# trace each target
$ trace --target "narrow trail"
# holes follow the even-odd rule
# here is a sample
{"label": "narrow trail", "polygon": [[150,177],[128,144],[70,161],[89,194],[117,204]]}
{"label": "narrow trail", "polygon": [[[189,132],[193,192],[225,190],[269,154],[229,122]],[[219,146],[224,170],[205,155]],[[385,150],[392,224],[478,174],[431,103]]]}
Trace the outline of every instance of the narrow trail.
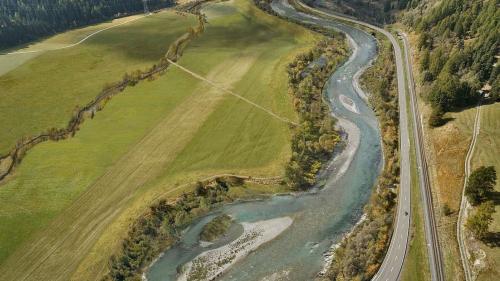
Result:
{"label": "narrow trail", "polygon": [[464,176],[465,176],[460,207],[459,214],[457,222],[457,239],[459,247],[462,264],[466,281],[473,281],[473,274],[469,262],[468,258],[470,255],[465,242],[466,238],[464,231],[464,219],[466,214],[467,204],[468,202],[465,196],[465,188],[467,184],[471,171],[471,161],[480,130],[480,123],[481,101],[477,107],[475,117],[472,138],[468,151],[466,156],[464,169],[465,171]]}
{"label": "narrow trail", "polygon": [[79,41],[75,43],[65,46],[49,49],[41,50],[21,51],[17,51],[5,53],[0,53],[0,55],[14,55],[21,54],[36,53],[50,51],[54,51],[66,49],[74,47],[79,45],[87,40],[92,37],[104,31],[120,26],[139,20],[148,16],[150,15],[144,15],[136,18],[131,19],[121,23],[104,28],[94,32],[88,35]]}
{"label": "narrow trail", "polygon": [[294,126],[298,126],[298,124],[286,118],[281,116],[266,108],[253,102],[242,96],[228,89],[218,85],[213,81],[206,78],[186,68],[169,59],[166,60],[173,65],[196,78],[205,82],[209,84],[215,88],[236,97],[257,108],[267,113],[273,117],[278,119],[283,122],[290,124]]}

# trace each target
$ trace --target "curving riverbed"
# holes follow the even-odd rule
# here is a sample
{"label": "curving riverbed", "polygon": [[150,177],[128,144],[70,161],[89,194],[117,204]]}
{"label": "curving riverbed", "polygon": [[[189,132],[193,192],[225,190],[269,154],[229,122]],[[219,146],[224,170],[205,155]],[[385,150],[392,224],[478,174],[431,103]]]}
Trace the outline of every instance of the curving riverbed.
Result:
{"label": "curving riverbed", "polygon": [[[245,257],[239,257],[239,261],[225,271],[219,280],[301,280],[311,280],[324,266],[324,253],[346,233],[362,217],[362,209],[369,197],[382,165],[382,151],[378,123],[373,111],[365,102],[364,96],[354,82],[359,73],[376,57],[376,39],[367,33],[339,22],[318,18],[298,12],[284,0],[275,0],[271,7],[279,14],[299,20],[342,31],[348,36],[353,52],[349,60],[332,74],[325,88],[325,92],[338,123],[347,134],[347,144],[343,151],[333,159],[325,174],[326,181],[323,189],[295,195],[275,196],[267,200],[229,204],[194,222],[183,235],[179,244],[167,251],[152,265],[147,274],[148,281],[176,280],[179,276],[177,270],[183,265],[188,264],[198,256],[202,257],[228,247],[243,236],[241,231],[231,231],[224,239],[208,246],[204,243],[199,244],[198,237],[203,226],[219,213],[225,213],[233,217],[235,221],[244,225],[248,230],[250,226],[266,225],[266,230],[273,223],[277,223],[277,230],[269,237],[277,237],[260,247],[254,243],[253,251]],[[257,241],[267,241],[264,237]]]}

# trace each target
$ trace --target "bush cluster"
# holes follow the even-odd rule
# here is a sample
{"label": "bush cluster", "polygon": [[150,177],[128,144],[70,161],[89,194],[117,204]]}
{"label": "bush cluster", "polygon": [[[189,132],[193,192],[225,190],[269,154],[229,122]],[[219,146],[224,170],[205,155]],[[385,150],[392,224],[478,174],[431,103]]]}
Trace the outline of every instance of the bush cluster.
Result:
{"label": "bush cluster", "polygon": [[289,86],[289,92],[293,98],[293,105],[299,117],[299,125],[293,128],[291,146],[292,144],[292,157],[286,168],[286,179],[289,186],[296,189],[309,187],[315,184],[317,175],[323,163],[330,159],[334,149],[340,138],[335,129],[335,123],[327,103],[323,99],[323,88],[330,74],[347,56],[347,48],[344,41],[334,38],[322,40],[310,51],[300,55],[288,66]]}
{"label": "bush cluster", "polygon": [[231,200],[227,194],[231,184],[223,178],[218,178],[213,182],[198,182],[195,187],[193,192],[185,193],[178,199],[176,203],[169,203],[165,200],[160,200],[149,208],[147,212],[140,216],[131,227],[122,243],[120,252],[110,258],[109,265],[109,272],[103,279],[103,281],[137,281],[141,280],[141,276],[144,268],[157,256],[164,250],[178,241],[179,235],[181,230],[196,218],[206,213],[212,208],[223,202],[227,202]]}

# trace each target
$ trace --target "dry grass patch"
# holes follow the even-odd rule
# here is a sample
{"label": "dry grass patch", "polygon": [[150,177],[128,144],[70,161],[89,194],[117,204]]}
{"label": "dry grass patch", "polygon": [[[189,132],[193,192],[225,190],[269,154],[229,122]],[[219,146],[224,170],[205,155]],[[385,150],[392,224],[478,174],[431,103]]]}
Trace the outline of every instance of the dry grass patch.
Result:
{"label": "dry grass patch", "polygon": [[[441,249],[445,266],[445,276],[450,280],[463,281],[463,275],[456,235],[456,225],[464,177],[464,163],[469,144],[472,136],[474,109],[470,109],[455,113],[448,113],[444,116],[452,119],[446,125],[436,128],[430,128],[427,122],[431,112],[430,107],[423,102],[423,98],[430,90],[421,86],[420,72],[418,68],[419,58],[417,53],[413,51],[413,72],[415,77],[417,90],[424,128],[424,140],[432,186],[433,205],[436,218]],[[454,212],[449,216],[445,216],[442,209],[446,203]],[[418,46],[416,34],[410,34],[409,38],[411,46]]]}
{"label": "dry grass patch", "polygon": [[[500,103],[484,105],[481,112],[481,121],[480,130],[475,151],[472,160],[472,170],[482,166],[495,166],[497,177],[500,177]],[[490,227],[489,231],[496,234],[497,238],[496,245],[492,244],[488,245],[481,243],[480,247],[486,253],[485,268],[478,276],[478,281],[491,281],[500,280],[500,241],[497,240],[500,235],[500,203],[498,199],[500,192],[500,180],[497,180],[497,184],[495,188],[496,195],[491,197],[495,202],[495,208],[496,212],[493,215],[493,221]]]}

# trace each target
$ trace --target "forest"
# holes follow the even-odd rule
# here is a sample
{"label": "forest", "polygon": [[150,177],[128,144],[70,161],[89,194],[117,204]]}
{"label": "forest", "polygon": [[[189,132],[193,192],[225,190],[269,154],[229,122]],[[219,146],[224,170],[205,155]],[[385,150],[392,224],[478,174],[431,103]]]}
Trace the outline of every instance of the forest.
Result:
{"label": "forest", "polygon": [[479,90],[485,87],[490,91],[488,99],[493,102],[498,100],[500,83],[498,67],[494,66],[497,62],[500,39],[500,12],[498,0],[475,1],[463,0],[443,0],[434,6],[434,1],[424,0],[400,0],[396,1],[386,0],[334,0],[327,5],[332,5],[336,10],[379,25],[400,21],[410,30],[415,32],[419,36],[418,45],[414,47],[419,51],[419,69],[422,75],[421,79],[423,98],[431,105],[433,112],[429,120],[429,126],[441,126],[447,121],[443,117],[446,112],[457,110],[476,104],[480,97]]}
{"label": "forest", "polygon": [[[2,0],[0,3],[0,49],[4,49],[12,47],[63,31],[73,28],[96,23],[136,13],[143,12],[144,8],[142,0],[28,0]],[[170,6],[174,4],[175,0],[148,0],[148,6],[150,11]]]}
{"label": "forest", "polygon": [[498,48],[500,41],[500,11],[497,7],[497,0],[477,1],[455,0],[447,0],[434,7],[422,17],[410,16],[406,17],[406,24],[414,27],[419,36],[417,47],[420,53],[420,70],[422,74],[422,83],[424,87],[424,98],[432,105],[433,113],[429,121],[431,126],[438,126],[444,123],[442,117],[445,112],[458,109],[475,104],[480,97],[479,90],[488,85],[492,87],[489,99],[496,101],[499,96],[499,68],[494,66],[497,61]]}

